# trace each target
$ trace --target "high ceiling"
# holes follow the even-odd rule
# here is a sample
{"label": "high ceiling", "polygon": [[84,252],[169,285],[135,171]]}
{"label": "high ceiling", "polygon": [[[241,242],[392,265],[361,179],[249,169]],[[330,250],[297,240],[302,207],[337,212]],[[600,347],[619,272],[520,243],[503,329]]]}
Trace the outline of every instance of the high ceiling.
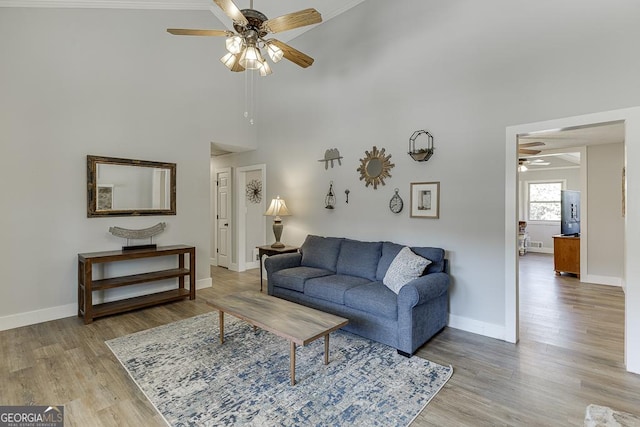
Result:
{"label": "high ceiling", "polygon": [[[230,19],[210,0],[63,0],[0,0],[0,7],[44,7],[77,8],[133,9],[189,10],[210,10],[228,29],[233,30]],[[365,0],[307,0],[303,1],[289,0],[254,0],[253,8],[263,13],[269,18],[273,18],[308,8],[314,8],[320,12],[325,22],[359,4]],[[279,34],[278,39],[286,42],[315,27],[309,26]],[[240,9],[250,8],[251,0],[233,0]],[[225,29],[218,27],[213,19],[211,29]]]}

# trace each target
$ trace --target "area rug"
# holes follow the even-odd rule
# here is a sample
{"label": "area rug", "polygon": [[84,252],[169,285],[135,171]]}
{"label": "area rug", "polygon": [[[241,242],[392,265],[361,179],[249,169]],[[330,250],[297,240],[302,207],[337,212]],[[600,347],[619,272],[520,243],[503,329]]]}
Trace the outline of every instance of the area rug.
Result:
{"label": "area rug", "polygon": [[304,347],[298,347],[296,354],[296,386],[290,386],[288,341],[259,329],[254,332],[253,327],[230,316],[225,316],[225,344],[219,344],[218,313],[213,312],[110,340],[106,343],[138,386],[171,426],[219,426],[224,425],[263,426],[340,425],[377,426],[407,426],[414,419],[451,377],[453,369],[418,357],[406,358],[397,354],[395,349],[343,331],[336,331],[330,335],[330,360],[328,365],[323,365],[324,341],[320,339]]}
{"label": "area rug", "polygon": [[591,404],[587,407],[584,422],[584,427],[640,427],[640,417],[629,413],[614,410],[608,407]]}

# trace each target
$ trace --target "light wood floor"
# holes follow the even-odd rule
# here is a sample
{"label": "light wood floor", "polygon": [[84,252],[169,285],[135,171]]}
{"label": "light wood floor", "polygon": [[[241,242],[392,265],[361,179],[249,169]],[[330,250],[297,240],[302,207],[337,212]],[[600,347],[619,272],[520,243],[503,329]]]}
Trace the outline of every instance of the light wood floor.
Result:
{"label": "light wood floor", "polygon": [[[454,376],[415,421],[412,426],[553,425],[582,425],[586,405],[595,403],[634,413],[640,412],[640,376],[625,372],[623,365],[623,295],[620,288],[579,283],[575,277],[554,277],[551,256],[529,253],[521,258],[521,342],[516,345],[453,329],[447,328],[419,350],[417,355],[441,364],[454,365]],[[240,290],[259,289],[258,270],[239,273],[212,267],[213,288],[199,291],[196,301],[184,301],[97,320],[86,326],[76,317],[0,332],[0,405],[65,404],[66,426],[161,426],[165,423],[126,374],[104,343],[109,339],[210,311],[204,300]],[[185,363],[190,363],[189,354],[184,354]]]}

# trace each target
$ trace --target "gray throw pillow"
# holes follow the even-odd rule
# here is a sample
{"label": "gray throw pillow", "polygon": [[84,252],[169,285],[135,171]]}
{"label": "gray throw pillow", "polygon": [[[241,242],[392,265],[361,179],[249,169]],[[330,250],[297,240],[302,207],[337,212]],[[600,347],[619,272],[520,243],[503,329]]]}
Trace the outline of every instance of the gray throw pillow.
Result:
{"label": "gray throw pillow", "polygon": [[404,247],[396,256],[390,265],[383,279],[383,283],[391,290],[398,295],[402,287],[412,280],[421,276],[431,261],[413,253],[409,247]]}

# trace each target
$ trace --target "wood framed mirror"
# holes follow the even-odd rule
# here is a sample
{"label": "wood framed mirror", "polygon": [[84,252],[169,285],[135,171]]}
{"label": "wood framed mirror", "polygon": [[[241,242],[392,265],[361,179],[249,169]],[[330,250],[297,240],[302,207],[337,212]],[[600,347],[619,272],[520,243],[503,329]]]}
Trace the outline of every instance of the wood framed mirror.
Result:
{"label": "wood framed mirror", "polygon": [[391,177],[390,171],[395,165],[390,162],[391,155],[385,155],[385,149],[378,150],[377,146],[373,146],[372,152],[365,151],[365,157],[360,160],[360,166],[357,170],[360,174],[360,181],[365,180],[365,187],[372,185],[375,190],[379,184],[385,185],[384,179]]}
{"label": "wood framed mirror", "polygon": [[87,217],[119,216],[170,215],[176,215],[176,164],[151,161],[107,157],[87,155]]}

